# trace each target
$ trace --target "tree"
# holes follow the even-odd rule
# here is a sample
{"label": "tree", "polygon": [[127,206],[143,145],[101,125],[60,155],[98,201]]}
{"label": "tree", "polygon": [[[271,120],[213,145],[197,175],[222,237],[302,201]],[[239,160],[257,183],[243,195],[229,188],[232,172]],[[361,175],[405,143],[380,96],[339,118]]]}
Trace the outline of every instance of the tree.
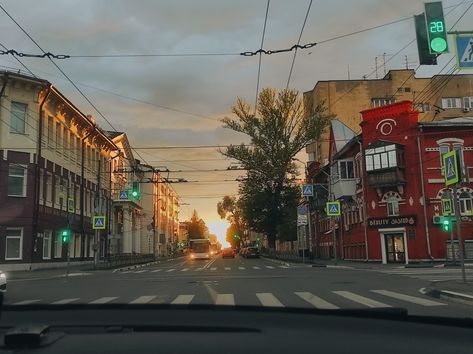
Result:
{"label": "tree", "polygon": [[239,200],[235,197],[228,196],[224,196],[222,200],[217,203],[217,211],[221,218],[229,221],[230,225],[228,229],[227,228],[226,241],[228,242],[234,247],[238,247],[240,242],[240,238],[243,232],[244,226],[243,217],[241,207]]}
{"label": "tree", "polygon": [[239,97],[232,111],[237,118],[223,118],[224,127],[246,135],[250,138],[251,144],[231,145],[221,152],[225,156],[238,160],[247,171],[247,177],[240,185],[240,199],[244,218],[250,228],[267,235],[270,248],[274,248],[278,233],[284,225],[294,219],[295,212],[288,210],[296,205],[300,197],[300,192],[294,179],[289,178],[290,175],[297,175],[297,168],[293,160],[296,154],[304,148],[309,142],[319,138],[327,126],[330,120],[322,105],[317,106],[310,112],[305,112],[302,101],[297,91],[293,90],[285,90],[278,92],[272,89],[264,89],[259,95],[256,114],[244,100]]}
{"label": "tree", "polygon": [[208,232],[207,226],[206,226],[204,221],[199,217],[196,210],[194,210],[191,218],[188,222],[188,238],[191,239],[195,239],[204,238],[205,236]]}

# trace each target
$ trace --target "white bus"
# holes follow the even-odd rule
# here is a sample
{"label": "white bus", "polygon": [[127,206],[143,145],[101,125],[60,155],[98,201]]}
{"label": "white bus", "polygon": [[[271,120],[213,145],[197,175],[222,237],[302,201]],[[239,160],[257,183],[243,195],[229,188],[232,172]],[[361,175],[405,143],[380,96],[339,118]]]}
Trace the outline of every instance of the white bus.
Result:
{"label": "white bus", "polygon": [[190,239],[189,242],[189,258],[192,259],[210,259],[211,257],[210,246],[210,241],[207,239]]}

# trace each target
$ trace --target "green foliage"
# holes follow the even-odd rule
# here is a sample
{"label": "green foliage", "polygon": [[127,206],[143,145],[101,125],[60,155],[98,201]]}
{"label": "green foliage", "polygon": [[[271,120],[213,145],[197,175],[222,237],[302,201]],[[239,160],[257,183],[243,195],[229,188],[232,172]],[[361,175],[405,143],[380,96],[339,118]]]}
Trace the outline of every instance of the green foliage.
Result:
{"label": "green foliage", "polygon": [[[217,211],[221,218],[230,222],[230,226],[227,230],[226,239],[233,247],[238,247],[240,242],[239,235],[243,235],[244,224],[240,201],[233,197],[228,196],[224,196],[222,201],[218,202],[217,207]],[[238,238],[233,236],[238,235]]]}
{"label": "green foliage", "polygon": [[253,230],[267,235],[270,248],[274,248],[276,237],[283,239],[292,235],[296,221],[296,209],[300,196],[300,192],[294,180],[289,178],[290,175],[296,175],[298,171],[293,159],[308,143],[321,137],[331,118],[324,114],[323,106],[318,106],[311,112],[305,112],[300,98],[296,90],[285,90],[278,92],[271,89],[264,89],[259,96],[256,116],[253,111],[242,99],[238,99],[232,111],[236,115],[236,119],[228,118],[223,119],[224,127],[247,135],[251,141],[251,146],[245,144],[228,146],[222,154],[228,157],[238,160],[244,168],[248,170],[247,177],[240,185],[240,206],[245,222]]}
{"label": "green foliage", "polygon": [[188,222],[188,238],[191,239],[197,239],[204,238],[208,232],[207,226],[206,226],[204,221],[199,217],[196,210],[194,210],[191,218]]}

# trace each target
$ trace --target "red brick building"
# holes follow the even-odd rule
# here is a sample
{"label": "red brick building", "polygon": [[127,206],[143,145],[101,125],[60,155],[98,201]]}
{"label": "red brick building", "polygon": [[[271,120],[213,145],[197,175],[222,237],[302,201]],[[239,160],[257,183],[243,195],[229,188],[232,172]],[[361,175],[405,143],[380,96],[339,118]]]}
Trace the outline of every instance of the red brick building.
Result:
{"label": "red brick building", "polygon": [[[440,229],[441,199],[453,191],[445,189],[441,155],[455,148],[463,164],[464,177],[458,191],[460,206],[462,238],[465,242],[465,258],[473,258],[473,179],[470,183],[469,175],[473,175],[473,119],[465,117],[432,122],[418,122],[418,112],[413,109],[412,102],[404,101],[390,105],[362,111],[361,134],[341,144],[336,126],[332,125],[330,144],[329,177],[327,183],[329,199],[340,200],[342,214],[339,218],[327,217],[321,203],[315,208],[312,215],[314,234],[315,254],[323,258],[333,257],[335,247],[338,257],[343,259],[406,263],[419,261],[446,260],[450,234]],[[322,179],[322,169],[316,169],[311,177],[316,181]]]}

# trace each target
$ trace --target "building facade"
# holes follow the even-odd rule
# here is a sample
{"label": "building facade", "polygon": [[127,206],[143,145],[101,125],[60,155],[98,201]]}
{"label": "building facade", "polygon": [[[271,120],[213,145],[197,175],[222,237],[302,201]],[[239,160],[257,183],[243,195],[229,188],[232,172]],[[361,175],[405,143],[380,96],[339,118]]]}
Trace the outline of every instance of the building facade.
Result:
{"label": "building facade", "polygon": [[[336,147],[333,131],[331,135],[329,154],[330,162],[325,170],[328,174],[326,187],[328,192],[321,204],[329,200],[339,201],[341,206],[341,217],[328,217],[322,204],[313,208],[311,218],[314,223],[315,253],[322,258],[337,257],[345,259],[375,261],[384,263],[395,262],[404,263],[435,260],[444,261],[452,256],[452,248],[458,258],[458,240],[451,241],[451,234],[441,229],[442,214],[441,199],[453,196],[453,189],[445,187],[441,155],[454,149],[459,154],[463,169],[463,178],[458,188],[460,211],[461,231],[464,242],[466,258],[473,258],[473,185],[470,176],[473,165],[473,118],[462,117],[430,122],[419,121],[419,113],[409,100],[398,103],[362,111],[361,133],[355,136],[342,146]],[[319,168],[311,175],[314,180],[321,180],[323,168]]]}
{"label": "building facade", "polygon": [[[419,113],[419,121],[431,121],[471,115],[470,111],[473,107],[473,75],[436,75],[430,78],[417,78],[414,70],[391,70],[382,79],[350,80],[341,80],[319,81],[313,89],[304,93],[304,102],[306,110],[309,114],[318,105],[323,104],[328,114],[332,115],[353,131],[360,132],[359,124],[361,120],[360,112],[367,109],[405,100],[413,101],[416,109]],[[320,140],[309,145],[306,150],[309,156],[309,161],[318,161],[325,165],[328,161],[328,141],[329,137],[328,130]]]}
{"label": "building facade", "polygon": [[[69,256],[72,262],[92,261],[95,256],[106,254],[106,231],[96,232],[92,229],[92,216],[105,215],[110,195],[110,184],[105,172],[112,152],[118,148],[97,125],[93,117],[85,115],[51,84],[45,81],[19,74],[3,72],[1,84],[0,137],[0,259],[4,269],[29,269],[46,265],[63,266]],[[61,236],[66,229],[68,241],[64,243]]]}

